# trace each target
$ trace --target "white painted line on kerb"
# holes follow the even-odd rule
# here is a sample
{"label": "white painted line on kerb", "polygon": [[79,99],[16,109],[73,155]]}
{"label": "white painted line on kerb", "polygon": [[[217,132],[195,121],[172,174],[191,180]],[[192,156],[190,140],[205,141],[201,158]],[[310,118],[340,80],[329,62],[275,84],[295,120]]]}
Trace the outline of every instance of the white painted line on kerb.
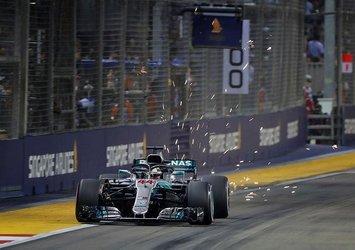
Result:
{"label": "white painted line on kerb", "polygon": [[0,249],[3,248],[16,245],[35,240],[42,239],[47,237],[65,233],[73,231],[96,226],[98,225],[92,225],[84,224],[82,225],[76,226],[68,228],[58,230],[54,231],[48,233],[38,234],[32,237],[23,237],[26,239],[13,241],[12,242],[6,243],[0,245]]}

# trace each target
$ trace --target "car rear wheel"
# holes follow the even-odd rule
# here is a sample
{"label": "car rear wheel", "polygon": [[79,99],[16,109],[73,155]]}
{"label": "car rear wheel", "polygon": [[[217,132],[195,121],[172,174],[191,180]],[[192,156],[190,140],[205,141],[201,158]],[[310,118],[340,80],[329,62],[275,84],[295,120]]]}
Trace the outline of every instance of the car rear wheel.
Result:
{"label": "car rear wheel", "polygon": [[201,178],[201,180],[208,183],[212,186],[212,190],[214,198],[214,218],[227,218],[229,213],[230,203],[230,198],[229,193],[230,193],[228,181],[228,178],[224,176],[216,176],[212,175],[210,176],[206,176]]}
{"label": "car rear wheel", "polygon": [[77,189],[76,196],[76,219],[80,222],[95,222],[98,220],[90,219],[90,217],[85,217],[83,213],[82,212],[82,206],[98,206],[99,204],[99,190],[100,184],[99,180],[95,179],[82,179],[79,184]]}
{"label": "car rear wheel", "polygon": [[193,181],[188,184],[188,207],[199,207],[203,208],[204,214],[203,221],[201,222],[189,221],[190,224],[201,224],[208,225],[212,223],[213,221],[214,208],[213,195],[211,188],[211,187],[207,182]]}

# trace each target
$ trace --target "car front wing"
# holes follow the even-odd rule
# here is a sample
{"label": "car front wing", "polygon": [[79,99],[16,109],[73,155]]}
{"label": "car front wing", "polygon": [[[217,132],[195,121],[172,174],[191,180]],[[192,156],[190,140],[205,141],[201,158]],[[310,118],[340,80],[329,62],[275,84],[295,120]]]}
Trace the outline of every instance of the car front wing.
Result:
{"label": "car front wing", "polygon": [[202,222],[204,217],[204,209],[200,207],[171,207],[162,209],[159,214],[156,218],[146,217],[143,215],[138,215],[135,217],[123,217],[120,211],[116,207],[106,206],[86,206],[82,205],[80,211],[80,217],[85,219],[88,221],[140,221],[175,222]]}

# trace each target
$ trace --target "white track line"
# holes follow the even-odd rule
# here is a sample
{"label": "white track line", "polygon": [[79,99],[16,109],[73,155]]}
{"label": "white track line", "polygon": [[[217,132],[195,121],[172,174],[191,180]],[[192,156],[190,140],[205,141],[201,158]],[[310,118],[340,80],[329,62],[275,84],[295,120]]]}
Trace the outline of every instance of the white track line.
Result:
{"label": "white track line", "polygon": [[[98,225],[92,225],[84,224],[82,225],[76,226],[68,228],[58,230],[47,233],[39,234],[35,235],[31,237],[21,237],[25,239],[16,240],[11,242],[5,243],[0,245],[0,249],[3,248],[20,244],[27,242],[44,238],[52,236],[69,232],[81,229],[92,227]],[[20,237],[15,237],[18,238]]]}

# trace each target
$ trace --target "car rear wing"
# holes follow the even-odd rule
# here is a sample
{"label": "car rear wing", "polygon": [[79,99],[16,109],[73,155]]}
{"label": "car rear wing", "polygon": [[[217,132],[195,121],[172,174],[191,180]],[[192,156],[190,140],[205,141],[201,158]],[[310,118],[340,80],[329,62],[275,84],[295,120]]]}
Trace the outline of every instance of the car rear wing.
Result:
{"label": "car rear wing", "polygon": [[167,161],[167,165],[173,167],[175,171],[176,170],[188,172],[195,172],[196,170],[196,162],[197,161],[188,159],[184,160],[176,159],[175,160],[171,160]]}
{"label": "car rear wing", "polygon": [[162,146],[146,146],[146,150],[152,150],[154,154],[155,153],[156,153],[163,150],[165,148]]}

